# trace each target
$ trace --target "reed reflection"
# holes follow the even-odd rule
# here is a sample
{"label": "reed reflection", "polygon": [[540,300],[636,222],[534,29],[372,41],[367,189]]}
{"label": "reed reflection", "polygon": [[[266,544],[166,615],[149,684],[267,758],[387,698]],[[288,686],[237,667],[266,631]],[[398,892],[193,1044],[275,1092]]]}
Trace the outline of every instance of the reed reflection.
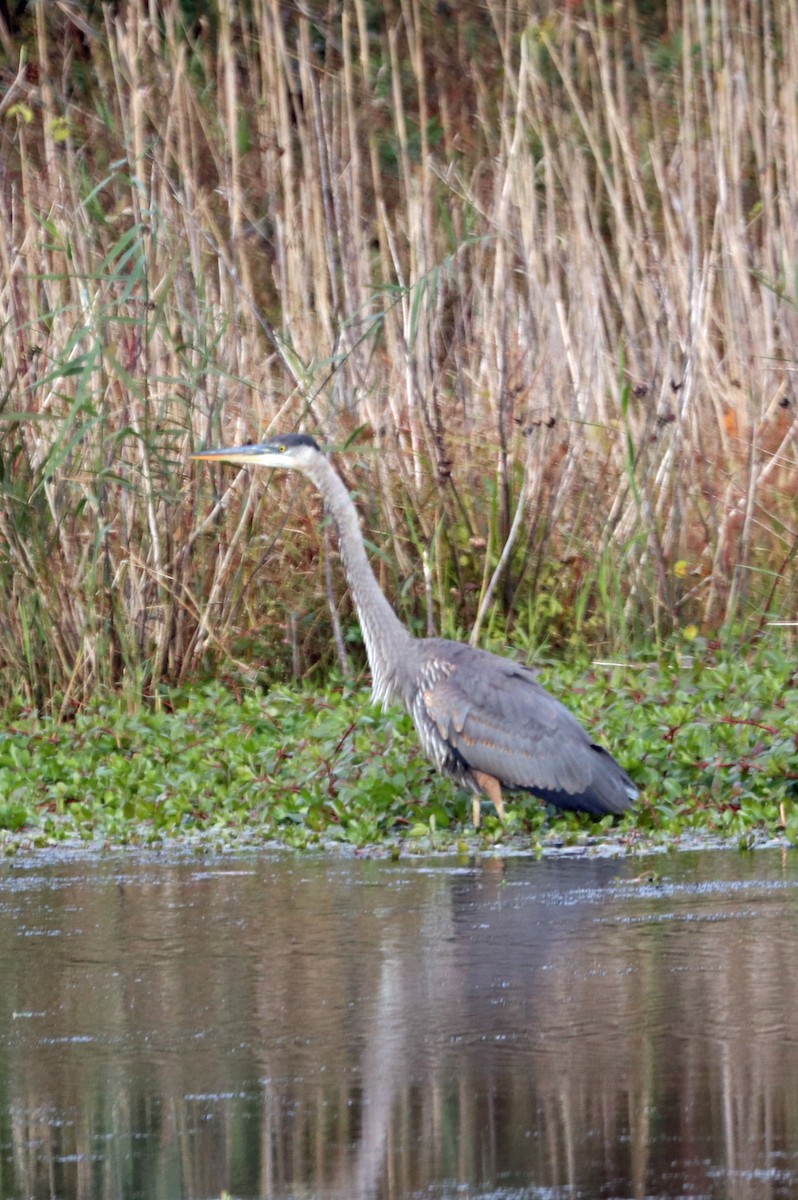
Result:
{"label": "reed reflection", "polygon": [[40,870],[5,867],[0,883],[0,1195],[257,1196],[404,1197],[458,1185],[463,1196],[535,1187],[568,1196],[720,1194],[743,1198],[793,1196],[798,1188],[798,1040],[793,1012],[798,976],[798,876],[791,858],[768,852],[744,859],[716,854],[668,859],[664,886],[627,882],[642,864],[514,861],[481,865],[238,861],[223,863],[68,864]]}

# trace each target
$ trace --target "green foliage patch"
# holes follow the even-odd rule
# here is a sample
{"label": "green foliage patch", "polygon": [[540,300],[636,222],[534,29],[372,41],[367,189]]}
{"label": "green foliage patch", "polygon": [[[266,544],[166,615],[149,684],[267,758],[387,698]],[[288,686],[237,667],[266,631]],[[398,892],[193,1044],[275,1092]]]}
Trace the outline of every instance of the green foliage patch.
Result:
{"label": "green foliage patch", "polygon": [[411,720],[394,709],[385,714],[371,707],[364,688],[335,687],[323,692],[280,687],[267,691],[221,683],[161,694],[158,702],[132,714],[121,699],[95,700],[66,722],[8,709],[0,728],[0,843],[7,851],[77,838],[86,841],[153,844],[174,836],[212,838],[215,844],[275,844],[297,848],[333,846],[441,849],[512,839],[528,846],[611,838],[630,848],[697,835],[735,839],[743,848],[762,835],[798,840],[798,674],[789,653],[773,647],[746,652],[697,639],[654,660],[614,667],[551,664],[540,675],[546,686],[568,704],[599,741],[611,748],[644,791],[636,809],[620,821],[549,812],[533,796],[510,797],[508,826],[503,830],[487,804],[480,833],[469,830],[470,797],[437,774],[420,756]]}

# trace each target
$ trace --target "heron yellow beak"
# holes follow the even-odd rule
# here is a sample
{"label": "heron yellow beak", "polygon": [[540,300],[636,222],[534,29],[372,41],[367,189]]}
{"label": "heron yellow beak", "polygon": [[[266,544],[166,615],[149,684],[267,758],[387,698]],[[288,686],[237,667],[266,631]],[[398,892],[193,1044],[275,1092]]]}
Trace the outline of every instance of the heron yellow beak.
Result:
{"label": "heron yellow beak", "polygon": [[305,470],[314,456],[324,456],[314,438],[306,434],[290,433],[264,439],[261,443],[193,452],[191,459],[226,462],[244,466],[259,466]]}
{"label": "heron yellow beak", "polygon": [[242,465],[255,465],[260,461],[265,465],[268,460],[274,457],[274,450],[267,445],[258,444],[214,449],[193,452],[190,456],[191,459],[197,460],[227,462]]}

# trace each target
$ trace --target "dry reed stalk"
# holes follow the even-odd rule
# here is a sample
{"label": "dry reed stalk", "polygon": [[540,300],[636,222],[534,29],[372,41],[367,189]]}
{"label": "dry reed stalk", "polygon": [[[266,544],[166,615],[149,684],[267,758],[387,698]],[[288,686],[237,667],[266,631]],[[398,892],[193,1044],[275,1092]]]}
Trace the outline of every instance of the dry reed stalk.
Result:
{"label": "dry reed stalk", "polygon": [[[23,108],[1,102],[0,319],[4,329],[0,381],[0,450],[4,463],[0,676],[24,676],[28,696],[60,689],[63,708],[98,685],[176,677],[194,670],[207,644],[257,632],[261,605],[298,612],[296,588],[276,571],[277,600],[248,573],[261,489],[237,484],[209,519],[181,467],[195,440],[242,439],[301,420],[335,443],[365,425],[378,453],[352,468],[372,538],[390,548],[379,569],[387,589],[427,623],[434,603],[444,627],[484,621],[487,583],[503,567],[490,625],[509,623],[549,587],[554,633],[576,620],[598,637],[610,626],[608,571],[624,575],[625,631],[762,616],[794,603],[798,448],[791,384],[798,315],[792,285],[798,181],[798,18],[787,0],[754,10],[740,2],[668,10],[656,38],[639,15],[612,13],[599,4],[528,14],[495,0],[485,21],[465,9],[434,15],[412,0],[379,18],[360,0],[322,26],[272,0],[254,3],[246,21],[226,5],[217,28],[185,29],[178,0],[168,0],[156,21],[136,6],[105,12],[85,43],[97,83],[61,94],[75,42],[66,13],[37,7],[31,46],[45,82],[30,86],[18,62],[7,80]],[[297,622],[299,659],[312,663],[323,633],[317,622]],[[328,593],[321,564],[308,559],[298,575],[308,593]],[[298,492],[300,525],[314,520],[313,500]],[[518,473],[532,438],[526,482]]]}

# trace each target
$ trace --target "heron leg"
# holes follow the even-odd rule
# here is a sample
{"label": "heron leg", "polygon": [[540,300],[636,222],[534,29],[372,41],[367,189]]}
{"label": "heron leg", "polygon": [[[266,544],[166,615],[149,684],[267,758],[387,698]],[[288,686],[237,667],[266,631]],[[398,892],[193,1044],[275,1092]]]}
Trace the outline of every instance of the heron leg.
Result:
{"label": "heron leg", "polygon": [[[478,785],[487,795],[494,805],[498,818],[503,825],[506,821],[506,816],[500,783],[494,776],[475,770],[473,774]],[[472,816],[475,829],[479,827],[480,803],[478,795],[472,802]]]}

